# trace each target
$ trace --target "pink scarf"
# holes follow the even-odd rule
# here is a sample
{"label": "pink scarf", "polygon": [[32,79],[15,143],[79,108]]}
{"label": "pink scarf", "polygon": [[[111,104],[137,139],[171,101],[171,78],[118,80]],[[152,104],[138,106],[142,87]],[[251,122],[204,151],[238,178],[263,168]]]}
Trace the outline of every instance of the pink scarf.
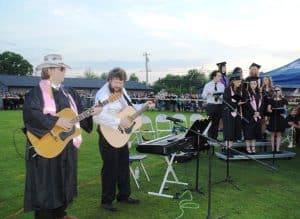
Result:
{"label": "pink scarf", "polygon": [[[254,111],[257,112],[259,107],[260,107],[262,102],[261,103],[261,98],[260,98],[258,106],[257,106],[254,94],[252,97],[250,93],[249,92],[250,101],[251,99],[250,104],[251,106]],[[254,118],[257,123],[258,118],[261,119],[261,116],[256,117]]]}
{"label": "pink scarf", "polygon": [[[46,114],[50,114],[53,116],[57,115],[56,114],[56,107],[54,99],[51,94],[52,93],[51,88],[52,90],[51,85],[49,80],[41,80],[39,83],[39,85],[41,89],[44,102],[43,113]],[[65,93],[65,92],[66,91],[62,90],[65,96],[68,97],[71,108],[76,114],[77,116],[78,114],[78,113],[76,105],[74,100],[70,94]],[[82,136],[80,135],[74,138],[73,139],[73,145],[77,148],[79,148],[82,142]],[[80,124],[78,123],[75,124],[76,128],[80,128]]]}
{"label": "pink scarf", "polygon": [[[231,114],[234,118],[235,117],[237,116],[237,112],[231,112]],[[235,94],[232,88],[230,88],[231,92],[231,96],[234,96]],[[232,98],[231,101],[234,102],[238,102],[236,100]]]}

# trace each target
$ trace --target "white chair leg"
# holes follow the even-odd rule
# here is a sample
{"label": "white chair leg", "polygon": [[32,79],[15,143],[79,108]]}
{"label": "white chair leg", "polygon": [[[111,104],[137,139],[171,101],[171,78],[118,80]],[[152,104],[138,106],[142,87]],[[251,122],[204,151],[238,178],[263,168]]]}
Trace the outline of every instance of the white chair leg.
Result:
{"label": "white chair leg", "polygon": [[142,160],[140,160],[140,165],[143,170],[144,173],[148,181],[149,183],[150,181],[150,179],[144,166]]}
{"label": "white chair leg", "polygon": [[131,174],[133,178],[138,189],[140,189],[140,187],[136,178],[133,170],[131,165],[129,166]]}

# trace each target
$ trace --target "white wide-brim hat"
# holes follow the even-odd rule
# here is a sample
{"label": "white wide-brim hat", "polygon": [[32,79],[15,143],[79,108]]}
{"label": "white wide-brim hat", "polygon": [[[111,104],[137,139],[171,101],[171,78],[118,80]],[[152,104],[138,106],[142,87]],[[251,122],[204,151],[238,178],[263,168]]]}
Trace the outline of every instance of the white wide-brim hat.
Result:
{"label": "white wide-brim hat", "polygon": [[42,68],[57,67],[62,67],[66,68],[71,69],[71,67],[67,65],[63,62],[62,56],[58,54],[49,54],[44,57],[44,62],[36,66],[36,71],[44,69]]}

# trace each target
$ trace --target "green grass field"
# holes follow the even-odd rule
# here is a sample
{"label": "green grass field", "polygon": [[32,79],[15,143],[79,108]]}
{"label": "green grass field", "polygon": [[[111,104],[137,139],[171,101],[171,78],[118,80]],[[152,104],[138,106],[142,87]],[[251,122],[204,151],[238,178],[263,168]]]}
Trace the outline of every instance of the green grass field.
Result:
{"label": "green grass field", "polygon": [[[242,191],[238,191],[229,184],[221,184],[213,186],[212,197],[212,213],[214,217],[226,214],[226,218],[261,219],[293,219],[300,218],[300,204],[299,200],[300,194],[300,159],[298,154],[295,159],[278,161],[279,171],[274,173],[269,171],[252,161],[236,161],[231,163],[231,175]],[[78,181],[78,196],[68,209],[68,213],[83,219],[104,218],[126,219],[135,218],[176,218],[180,213],[179,200],[148,196],[147,191],[158,191],[166,166],[162,156],[148,155],[144,163],[150,176],[151,182],[147,181],[141,172],[140,177],[141,190],[137,189],[132,179],[131,181],[132,195],[140,199],[142,203],[138,206],[129,206],[125,204],[115,204],[121,211],[112,213],[103,210],[99,207],[100,201],[100,171],[102,166],[97,143],[97,135],[95,131],[90,135],[84,133],[84,143],[79,150]],[[0,218],[34,218],[32,213],[23,214],[23,196],[25,171],[23,158],[18,155],[13,144],[12,134],[14,129],[21,128],[23,124],[21,111],[0,111]],[[200,163],[200,183],[204,190],[205,196],[193,193],[194,202],[200,205],[199,209],[185,210],[184,218],[206,218],[207,212],[207,155],[202,153]],[[195,160],[182,164],[175,164],[174,167],[180,180],[194,185]],[[213,182],[224,178],[226,168],[225,162],[213,157]],[[21,132],[16,133],[16,142],[18,150],[23,156],[25,144],[25,138]],[[170,184],[168,193],[173,194],[177,192],[181,192],[184,187]],[[153,119],[158,112],[146,112]],[[136,150],[132,148],[132,154]],[[298,147],[296,153],[300,152]]]}

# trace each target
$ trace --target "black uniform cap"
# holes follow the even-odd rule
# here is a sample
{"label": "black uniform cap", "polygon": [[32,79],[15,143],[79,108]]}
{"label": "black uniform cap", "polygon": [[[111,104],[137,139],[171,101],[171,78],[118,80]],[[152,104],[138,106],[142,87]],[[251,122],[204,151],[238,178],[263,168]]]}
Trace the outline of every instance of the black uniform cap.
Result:
{"label": "black uniform cap", "polygon": [[253,67],[257,67],[259,70],[261,67],[261,65],[254,63],[252,63],[249,68],[249,69]]}
{"label": "black uniform cap", "polygon": [[216,65],[219,67],[225,66],[227,64],[224,60],[224,62],[217,63]]}
{"label": "black uniform cap", "polygon": [[241,79],[241,74],[239,73],[232,73],[234,74],[230,75],[230,81],[235,80],[241,80],[242,78]]}

